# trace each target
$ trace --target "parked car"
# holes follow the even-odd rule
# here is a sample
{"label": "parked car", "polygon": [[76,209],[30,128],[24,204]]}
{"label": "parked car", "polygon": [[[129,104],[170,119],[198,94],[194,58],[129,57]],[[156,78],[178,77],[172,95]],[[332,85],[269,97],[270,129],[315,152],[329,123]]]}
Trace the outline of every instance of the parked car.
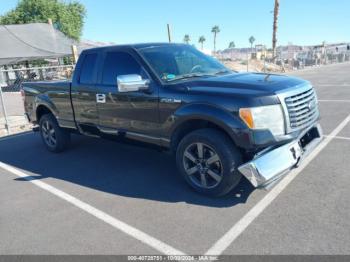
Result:
{"label": "parked car", "polygon": [[233,72],[211,57],[204,54],[193,47],[183,44],[150,43],[96,48],[83,51],[76,66],[72,81],[22,83],[26,115],[31,123],[38,124],[43,142],[49,151],[60,152],[68,147],[71,132],[89,136],[108,137],[112,136],[146,142],[174,152],[178,169],[189,185],[197,191],[212,196],[224,195],[237,186],[242,176],[246,177],[254,187],[266,187],[271,186],[292,169],[319,143],[322,137],[320,125],[318,124],[319,112],[315,90],[309,82],[284,75]]}

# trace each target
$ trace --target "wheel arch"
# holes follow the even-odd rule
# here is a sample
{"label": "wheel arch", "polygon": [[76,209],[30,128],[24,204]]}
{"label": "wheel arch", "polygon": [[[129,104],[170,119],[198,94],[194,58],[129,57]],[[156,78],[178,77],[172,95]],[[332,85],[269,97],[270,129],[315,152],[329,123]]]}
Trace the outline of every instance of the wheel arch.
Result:
{"label": "wheel arch", "polygon": [[176,112],[176,120],[171,129],[170,144],[171,151],[175,151],[179,143],[185,135],[195,130],[206,128],[213,128],[221,131],[231,139],[236,146],[240,145],[239,144],[237,133],[240,129],[245,128],[241,121],[237,119],[234,115],[218,107],[201,104],[199,105],[192,105],[182,109],[181,111]]}
{"label": "wheel arch", "polygon": [[41,95],[37,97],[35,102],[36,106],[36,110],[35,114],[36,118],[36,122],[39,123],[41,117],[45,114],[50,113],[56,118],[57,118],[57,111],[56,107],[47,95]]}
{"label": "wheel arch", "polygon": [[39,104],[36,108],[36,122],[39,123],[42,116],[46,114],[52,114],[54,116],[56,115],[54,114],[52,109],[48,106],[45,104]]}

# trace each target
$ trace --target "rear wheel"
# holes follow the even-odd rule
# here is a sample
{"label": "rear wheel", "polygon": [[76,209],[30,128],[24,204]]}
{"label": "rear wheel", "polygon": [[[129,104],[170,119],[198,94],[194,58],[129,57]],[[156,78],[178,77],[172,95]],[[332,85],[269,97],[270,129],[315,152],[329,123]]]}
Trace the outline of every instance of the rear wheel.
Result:
{"label": "rear wheel", "polygon": [[240,153],[229,138],[221,131],[213,129],[201,129],[193,132],[184,137],[180,143],[177,150],[176,157],[177,165],[179,170],[189,185],[197,191],[212,196],[220,196],[226,194],[238,184],[241,178],[241,174],[237,170],[237,168],[242,162]]}
{"label": "rear wheel", "polygon": [[44,114],[40,119],[39,126],[42,139],[45,145],[49,151],[58,153],[62,151],[69,145],[70,141],[70,133],[59,126],[56,119],[55,118],[52,114]]}

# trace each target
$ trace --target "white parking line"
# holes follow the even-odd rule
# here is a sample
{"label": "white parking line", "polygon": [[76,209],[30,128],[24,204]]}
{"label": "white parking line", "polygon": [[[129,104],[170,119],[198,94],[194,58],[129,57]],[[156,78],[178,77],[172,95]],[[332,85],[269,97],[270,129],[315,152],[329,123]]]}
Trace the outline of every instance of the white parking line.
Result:
{"label": "white parking line", "polygon": [[7,164],[0,162],[0,168],[4,169],[13,174],[26,180],[47,191],[64,200],[86,212],[110,225],[117,229],[147,245],[164,254],[179,255],[184,255],[184,253],[147,234],[127,224],[92,206],[78,199],[73,196],[58,189],[42,181],[37,180],[33,177]]}
{"label": "white parking line", "polygon": [[345,83],[341,84],[320,84],[314,83],[313,85],[316,87],[321,86],[319,87],[324,87],[322,86],[327,87],[350,87],[350,84]]}
{"label": "white parking line", "polygon": [[318,99],[319,102],[333,102],[338,103],[336,102],[343,103],[350,103],[350,100],[328,100]]}
{"label": "white parking line", "polygon": [[324,135],[324,137],[330,137],[334,139],[347,140],[349,140],[350,142],[350,137],[336,136],[331,137],[330,135]]}
{"label": "white parking line", "polygon": [[224,235],[205,253],[208,255],[220,255],[233,243],[238,237],[269,205],[294,179],[328,144],[350,121],[350,114],[331,132],[331,134],[324,139],[317,147],[316,149],[307,156],[298,168],[292,171],[278,184],[261,200],[252,208]]}

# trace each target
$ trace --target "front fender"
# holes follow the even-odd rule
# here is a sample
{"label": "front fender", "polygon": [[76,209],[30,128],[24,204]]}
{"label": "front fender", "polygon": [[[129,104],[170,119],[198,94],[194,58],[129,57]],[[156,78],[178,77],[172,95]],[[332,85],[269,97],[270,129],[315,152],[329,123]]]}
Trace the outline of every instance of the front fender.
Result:
{"label": "front fender", "polygon": [[229,135],[236,145],[242,147],[246,147],[246,143],[249,143],[249,137],[244,138],[244,136],[242,140],[242,135],[243,131],[247,129],[246,125],[233,113],[229,112],[226,110],[213,105],[204,104],[200,103],[194,103],[183,106],[177,109],[172,116],[173,124],[169,128],[169,134],[174,134],[179,127],[183,124],[189,121],[196,120],[202,120],[207,121],[219,127],[223,130]]}

